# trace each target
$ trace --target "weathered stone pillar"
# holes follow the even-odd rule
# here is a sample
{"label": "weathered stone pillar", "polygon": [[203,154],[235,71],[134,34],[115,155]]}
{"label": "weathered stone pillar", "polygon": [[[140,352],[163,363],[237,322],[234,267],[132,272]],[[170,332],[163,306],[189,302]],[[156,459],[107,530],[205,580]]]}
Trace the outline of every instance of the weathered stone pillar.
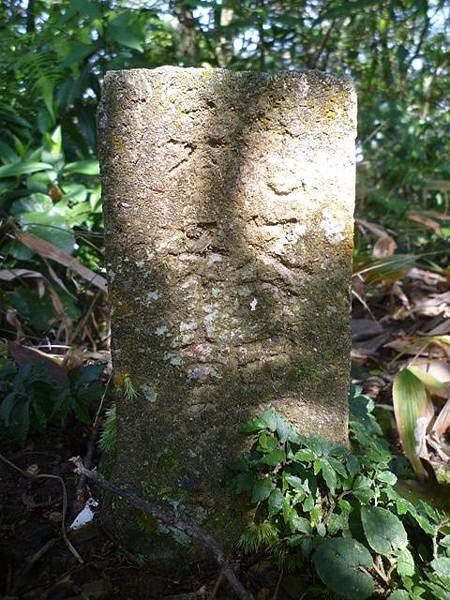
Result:
{"label": "weathered stone pillar", "polygon": [[351,81],[316,72],[286,72],[273,74],[167,67],[107,73],[99,115],[100,151],[107,239],[107,259],[113,327],[113,365],[117,382],[129,377],[139,396],[121,399],[118,405],[118,445],[112,477],[173,500],[225,543],[236,539],[240,525],[227,496],[226,462],[241,451],[243,440],[238,431],[246,420],[272,406],[302,431],[344,441],[347,435],[347,392],[350,350],[349,321],[354,183],[355,95]]}

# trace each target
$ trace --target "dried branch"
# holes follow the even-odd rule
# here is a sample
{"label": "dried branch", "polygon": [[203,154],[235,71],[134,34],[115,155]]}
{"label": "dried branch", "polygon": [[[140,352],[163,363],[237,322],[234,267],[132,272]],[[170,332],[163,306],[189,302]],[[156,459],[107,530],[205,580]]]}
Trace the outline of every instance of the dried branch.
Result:
{"label": "dried branch", "polygon": [[76,467],[77,473],[86,477],[103,489],[125,500],[134,507],[141,509],[149,513],[155,518],[167,526],[172,527],[181,531],[210,551],[220,568],[224,576],[240,600],[253,600],[253,596],[246,590],[237,578],[234,572],[215,539],[196,525],[183,522],[165,510],[156,505],[152,500],[145,500],[137,495],[133,490],[120,487],[107,481],[97,471],[86,469],[80,457],[75,457],[70,459]]}

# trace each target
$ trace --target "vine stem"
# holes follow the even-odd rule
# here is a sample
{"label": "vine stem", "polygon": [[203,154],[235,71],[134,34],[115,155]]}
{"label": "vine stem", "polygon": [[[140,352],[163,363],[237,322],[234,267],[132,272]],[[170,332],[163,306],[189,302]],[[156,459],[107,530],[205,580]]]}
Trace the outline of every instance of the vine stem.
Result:
{"label": "vine stem", "polygon": [[167,526],[172,527],[181,531],[210,551],[220,568],[222,573],[237,596],[241,600],[254,600],[253,596],[246,590],[238,579],[232,568],[225,558],[224,554],[215,539],[196,525],[183,522],[173,516],[172,514],[156,505],[153,501],[144,499],[139,496],[130,488],[123,488],[108,481],[101,476],[97,471],[87,469],[84,465],[80,457],[74,457],[69,460],[75,465],[77,473],[86,477],[103,489],[125,500],[134,507],[139,508],[149,513],[155,518]]}

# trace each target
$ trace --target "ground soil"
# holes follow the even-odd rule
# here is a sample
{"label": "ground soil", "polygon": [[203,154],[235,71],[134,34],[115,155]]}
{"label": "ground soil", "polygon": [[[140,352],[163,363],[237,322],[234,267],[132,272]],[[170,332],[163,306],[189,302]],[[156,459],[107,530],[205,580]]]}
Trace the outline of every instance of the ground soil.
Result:
{"label": "ground soil", "polygon": [[[69,534],[70,539],[83,559],[83,565],[70,553],[61,536],[62,490],[60,482],[54,479],[29,480],[0,461],[0,599],[5,600],[72,600],[133,599],[190,600],[214,598],[218,600],[232,600],[233,596],[224,581],[218,579],[219,572],[215,564],[194,568],[181,579],[171,575],[158,573],[145,564],[144,558],[125,549],[103,529],[98,518],[94,518],[93,522]],[[5,441],[0,441],[0,453],[22,469],[60,476],[64,480],[68,495],[68,526],[78,511],[75,500],[77,479],[68,458],[78,455],[85,456],[90,432],[75,423],[63,432],[51,430],[45,437],[35,438],[22,448]],[[289,575],[281,578],[277,568],[260,556],[255,559],[232,563],[244,585],[254,593],[256,600],[271,600],[277,587],[277,600],[288,600],[315,597],[314,589],[305,590],[305,577]]]}

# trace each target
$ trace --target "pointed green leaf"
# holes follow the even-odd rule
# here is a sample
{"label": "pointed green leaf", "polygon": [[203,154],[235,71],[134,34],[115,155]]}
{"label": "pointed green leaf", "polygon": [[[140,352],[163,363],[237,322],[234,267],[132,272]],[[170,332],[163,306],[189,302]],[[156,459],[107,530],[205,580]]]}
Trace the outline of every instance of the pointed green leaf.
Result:
{"label": "pointed green leaf", "polygon": [[261,480],[257,480],[253,486],[251,501],[253,503],[257,503],[268,498],[270,494],[272,487],[272,481],[268,478],[266,478]]}

